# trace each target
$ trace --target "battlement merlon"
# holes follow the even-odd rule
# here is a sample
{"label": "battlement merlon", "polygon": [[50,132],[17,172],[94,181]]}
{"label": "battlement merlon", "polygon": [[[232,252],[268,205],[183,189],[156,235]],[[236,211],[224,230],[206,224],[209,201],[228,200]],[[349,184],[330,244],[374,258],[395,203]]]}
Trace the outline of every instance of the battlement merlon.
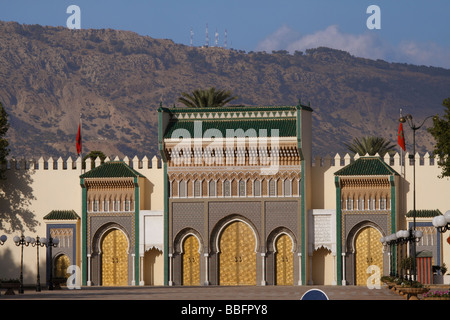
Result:
{"label": "battlement merlon", "polygon": [[[34,159],[28,159],[22,158],[18,159],[14,157],[9,158],[3,166],[8,170],[50,170],[48,171],[56,170],[72,170],[81,172],[82,167],[81,166],[82,158],[78,157],[74,160],[70,156],[65,160],[60,156],[56,161],[52,156],[45,160],[42,156],[38,160]],[[117,155],[113,160],[107,156],[104,162],[115,161],[122,161],[134,169],[162,169],[162,161],[155,155],[151,160],[146,156],[142,157],[141,159],[136,156],[131,159],[126,156],[121,160]],[[92,169],[92,161],[86,161],[86,165],[83,171],[88,171]],[[94,167],[101,165],[101,160],[98,156],[94,161]]]}

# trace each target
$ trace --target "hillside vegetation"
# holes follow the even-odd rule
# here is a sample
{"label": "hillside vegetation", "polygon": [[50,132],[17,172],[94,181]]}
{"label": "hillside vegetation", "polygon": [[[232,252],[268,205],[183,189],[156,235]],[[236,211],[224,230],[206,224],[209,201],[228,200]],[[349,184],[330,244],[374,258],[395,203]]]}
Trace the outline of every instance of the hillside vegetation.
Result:
{"label": "hillside vegetation", "polygon": [[[75,140],[79,119],[82,113],[84,152],[99,150],[110,156],[157,155],[157,109],[162,101],[163,106],[173,106],[182,92],[189,92],[195,89],[214,87],[230,91],[239,97],[233,104],[254,105],[295,105],[300,100],[313,108],[313,154],[323,155],[347,152],[344,143],[364,135],[378,135],[396,143],[398,125],[399,109],[403,107],[403,114],[411,113],[418,121],[431,114],[442,113],[442,100],[450,95],[450,70],[356,58],[345,52],[326,48],[313,49],[291,55],[284,51],[271,53],[259,52],[245,52],[220,48],[201,48],[175,44],[172,40],[156,39],[127,31],[111,30],[71,30],[61,27],[46,27],[38,25],[22,25],[12,22],[0,22],[0,98],[10,117],[9,137],[12,155],[16,157],[76,157]],[[417,133],[418,151],[431,150],[433,141],[425,129]],[[404,128],[409,150],[412,139],[410,130]]]}

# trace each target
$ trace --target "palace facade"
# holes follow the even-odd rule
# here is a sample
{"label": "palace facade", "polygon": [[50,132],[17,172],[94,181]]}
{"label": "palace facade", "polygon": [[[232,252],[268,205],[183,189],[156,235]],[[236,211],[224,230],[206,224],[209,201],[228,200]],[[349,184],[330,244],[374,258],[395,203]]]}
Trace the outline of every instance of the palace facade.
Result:
{"label": "palace facade", "polygon": [[[450,265],[449,233],[441,234],[431,225],[432,218],[450,209],[447,192],[450,188],[450,179],[438,178],[440,171],[435,158],[416,156],[416,218],[412,220],[413,198],[413,166],[407,155],[382,158],[377,156],[313,158],[312,142],[312,107],[300,104],[296,106],[228,107],[209,109],[159,108],[159,158],[108,159],[102,164],[98,158],[94,166],[88,162],[83,170],[80,159],[24,161],[11,160],[8,165],[5,195],[1,210],[2,228],[8,239],[0,249],[0,278],[17,278],[20,271],[20,249],[12,241],[15,234],[33,237],[59,238],[59,245],[51,249],[41,248],[39,265],[42,283],[49,281],[49,276],[65,281],[75,269],[81,285],[94,286],[146,285],[366,285],[369,277],[395,272],[404,254],[382,244],[380,239],[402,229],[409,229],[415,219],[417,229],[423,231],[423,236],[417,244],[418,257],[430,257],[433,266]],[[36,248],[30,246],[24,249],[24,283],[35,284],[37,272]],[[9,194],[21,194],[21,197],[8,197]]]}

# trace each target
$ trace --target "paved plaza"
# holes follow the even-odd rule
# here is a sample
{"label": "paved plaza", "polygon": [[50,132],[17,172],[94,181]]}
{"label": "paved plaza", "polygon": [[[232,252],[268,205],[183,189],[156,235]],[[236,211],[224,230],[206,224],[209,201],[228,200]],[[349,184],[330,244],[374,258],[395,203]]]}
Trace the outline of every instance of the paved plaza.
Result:
{"label": "paved plaza", "polygon": [[[194,319],[204,318],[225,319],[236,318],[255,319],[274,319],[279,320],[295,318],[312,311],[323,316],[334,316],[343,311],[371,314],[380,308],[392,308],[395,303],[405,303],[407,307],[414,305],[414,301],[409,301],[404,297],[383,286],[379,289],[370,289],[360,286],[197,286],[155,287],[146,286],[142,287],[83,287],[78,290],[70,290],[66,288],[59,290],[37,292],[31,288],[25,289],[24,294],[4,295],[4,289],[1,293],[0,301],[3,305],[33,316],[37,307],[48,309],[53,312],[76,313],[93,316],[97,315],[103,318],[111,317],[116,318],[125,311],[140,315],[159,309],[158,318],[177,319],[189,318]],[[302,296],[311,289],[317,289],[325,293],[330,301],[301,301]],[[411,315],[415,315],[422,310],[427,309],[406,308]],[[416,301],[419,305],[423,305],[422,301]]]}
{"label": "paved plaza", "polygon": [[33,288],[26,288],[23,294],[8,295],[4,295],[5,290],[1,291],[0,300],[117,300],[219,300],[300,300],[304,293],[312,289],[318,289],[324,292],[330,300],[405,300],[405,298],[389,290],[387,287],[383,286],[379,289],[371,289],[361,286],[207,286],[189,287],[183,286],[169,287],[165,286],[157,287],[146,286],[140,287],[133,287],[83,287],[80,289],[69,289],[65,288],[51,291],[44,289],[40,292],[36,292]]}

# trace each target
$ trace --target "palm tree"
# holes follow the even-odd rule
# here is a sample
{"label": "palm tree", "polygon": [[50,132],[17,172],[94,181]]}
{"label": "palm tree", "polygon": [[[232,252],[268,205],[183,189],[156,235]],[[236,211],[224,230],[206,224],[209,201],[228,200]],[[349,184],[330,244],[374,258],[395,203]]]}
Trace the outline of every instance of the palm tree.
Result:
{"label": "palm tree", "polygon": [[178,98],[178,101],[184,104],[185,106],[195,108],[210,108],[221,107],[233,100],[237,98],[237,96],[232,96],[231,92],[223,90],[216,91],[215,87],[210,87],[212,88],[206,90],[202,90],[198,89],[193,91],[191,95],[185,92],[181,93],[182,97]]}
{"label": "palm tree", "polygon": [[83,157],[83,169],[87,168],[86,167],[86,163],[87,159],[90,159],[91,161],[91,168],[94,168],[95,166],[95,160],[99,157],[101,161],[101,164],[103,164],[105,159],[106,159],[106,155],[101,151],[93,150],[95,151],[92,151]]}
{"label": "palm tree", "polygon": [[395,152],[395,145],[391,143],[384,138],[375,136],[368,136],[366,137],[362,137],[361,140],[357,138],[354,138],[352,144],[345,144],[350,151],[361,156],[368,154],[371,156],[373,156],[378,153],[382,158],[387,153],[391,154]]}

